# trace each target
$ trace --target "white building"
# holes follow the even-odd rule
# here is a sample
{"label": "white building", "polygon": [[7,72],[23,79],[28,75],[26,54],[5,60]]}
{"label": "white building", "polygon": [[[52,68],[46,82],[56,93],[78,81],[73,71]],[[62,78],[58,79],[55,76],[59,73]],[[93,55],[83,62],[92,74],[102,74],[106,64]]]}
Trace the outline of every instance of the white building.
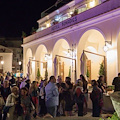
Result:
{"label": "white building", "polygon": [[10,49],[9,49],[6,47],[0,45],[0,73],[5,72],[12,72],[12,61],[13,51]]}
{"label": "white building", "polygon": [[[105,71],[106,75],[105,76],[107,84],[111,84],[113,79],[120,71],[120,31],[120,0],[74,0],[55,11],[37,21],[39,25],[39,27],[36,33],[30,36],[26,37],[23,41],[23,67],[24,75],[26,75],[28,71],[28,63],[30,60],[31,66],[31,72],[30,76],[33,81],[36,77],[38,68],[40,69],[41,76],[44,77],[46,68],[44,63],[48,62],[47,63],[48,76],[54,75],[56,76],[61,75],[63,79],[71,72],[71,77],[73,82],[78,78],[81,73],[85,75],[88,69],[90,75],[89,78],[92,79],[98,79],[99,74],[100,64],[103,62],[105,66]],[[87,60],[82,57],[83,53],[85,53]],[[104,46],[107,47],[106,52],[103,50]],[[84,61],[81,61],[81,57],[82,59]]]}

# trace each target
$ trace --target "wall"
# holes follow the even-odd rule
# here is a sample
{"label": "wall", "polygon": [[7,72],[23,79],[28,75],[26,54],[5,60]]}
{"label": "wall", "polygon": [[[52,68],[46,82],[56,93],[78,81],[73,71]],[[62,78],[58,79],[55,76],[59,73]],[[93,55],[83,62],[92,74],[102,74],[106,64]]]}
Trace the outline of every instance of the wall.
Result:
{"label": "wall", "polygon": [[[3,62],[4,60],[3,68],[3,72],[9,72],[7,71],[12,72],[12,57],[13,53],[0,53],[0,56],[3,56]],[[0,63],[0,68],[1,70],[2,66]]]}

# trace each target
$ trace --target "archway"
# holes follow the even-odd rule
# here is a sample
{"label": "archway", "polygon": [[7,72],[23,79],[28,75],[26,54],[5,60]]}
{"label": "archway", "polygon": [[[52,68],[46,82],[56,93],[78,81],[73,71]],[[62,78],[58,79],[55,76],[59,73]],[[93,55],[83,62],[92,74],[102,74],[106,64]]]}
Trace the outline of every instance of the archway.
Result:
{"label": "archway", "polygon": [[47,66],[47,62],[48,62],[45,58],[45,57],[48,52],[47,53],[47,48],[43,45],[39,45],[36,51],[35,56],[35,64],[36,68],[35,71],[35,75],[37,78],[38,67],[39,69],[41,78],[44,79],[45,79],[45,73],[47,69],[48,71]]}
{"label": "archway", "polygon": [[68,54],[68,52],[70,49],[69,43],[64,39],[59,39],[55,44],[53,50],[53,55],[52,53],[53,57],[54,64],[53,65],[54,71],[54,75],[57,77],[58,75],[62,75],[61,76],[64,81],[66,76],[67,78],[68,76],[71,77],[72,81],[74,81],[74,72],[73,72],[75,68],[74,69],[74,64],[75,64],[73,60],[72,61],[71,56],[72,55]]}
{"label": "archway", "polygon": [[[93,29],[89,29],[91,30],[86,31],[82,36],[80,39],[78,46],[77,52],[78,62],[78,73],[79,73],[77,77],[79,77],[79,76],[82,72],[81,66],[82,66],[81,62],[81,58],[83,53],[83,50],[87,51],[89,51],[85,53],[86,57],[86,73],[83,74],[87,76],[89,71],[89,77],[90,75],[89,79],[95,79],[97,80],[99,75],[100,65],[101,64],[103,64],[104,59],[103,55],[104,56],[106,55],[104,51],[103,52],[103,48],[105,44],[105,39],[101,32],[97,30]],[[93,54],[94,53],[96,54]]]}

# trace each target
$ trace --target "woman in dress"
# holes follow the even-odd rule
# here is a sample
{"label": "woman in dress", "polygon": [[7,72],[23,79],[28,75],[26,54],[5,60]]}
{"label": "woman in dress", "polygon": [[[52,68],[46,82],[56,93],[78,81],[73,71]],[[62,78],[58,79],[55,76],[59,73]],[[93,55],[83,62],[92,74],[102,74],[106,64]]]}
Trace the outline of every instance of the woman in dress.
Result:
{"label": "woman in dress", "polygon": [[38,97],[37,99],[38,95],[38,88],[37,83],[38,82],[34,81],[33,82],[31,85],[30,90],[29,88],[29,93],[31,97],[36,109],[35,114],[34,112],[33,117],[36,117],[37,113],[36,111],[37,111],[38,107]]}

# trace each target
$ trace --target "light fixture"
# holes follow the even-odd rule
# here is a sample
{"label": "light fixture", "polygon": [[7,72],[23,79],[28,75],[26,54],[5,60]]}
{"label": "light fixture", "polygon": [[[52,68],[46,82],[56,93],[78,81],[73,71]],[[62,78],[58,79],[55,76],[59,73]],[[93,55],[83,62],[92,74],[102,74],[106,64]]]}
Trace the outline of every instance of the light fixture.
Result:
{"label": "light fixture", "polygon": [[107,52],[111,46],[112,42],[111,44],[111,41],[105,41],[105,46],[103,48],[104,51]]}
{"label": "light fixture", "polygon": [[3,59],[1,62],[2,66],[4,63]]}
{"label": "light fixture", "polygon": [[50,58],[50,54],[45,54],[45,61],[46,61]]}
{"label": "light fixture", "polygon": [[72,15],[73,14],[73,10],[72,12],[71,10],[69,14]]}
{"label": "light fixture", "polygon": [[50,24],[48,23],[45,25],[48,27],[50,27]]}
{"label": "light fixture", "polygon": [[19,61],[19,65],[23,64],[21,63],[23,62]]}
{"label": "light fixture", "polygon": [[94,7],[95,5],[95,1],[94,0],[90,2],[90,7]]}

